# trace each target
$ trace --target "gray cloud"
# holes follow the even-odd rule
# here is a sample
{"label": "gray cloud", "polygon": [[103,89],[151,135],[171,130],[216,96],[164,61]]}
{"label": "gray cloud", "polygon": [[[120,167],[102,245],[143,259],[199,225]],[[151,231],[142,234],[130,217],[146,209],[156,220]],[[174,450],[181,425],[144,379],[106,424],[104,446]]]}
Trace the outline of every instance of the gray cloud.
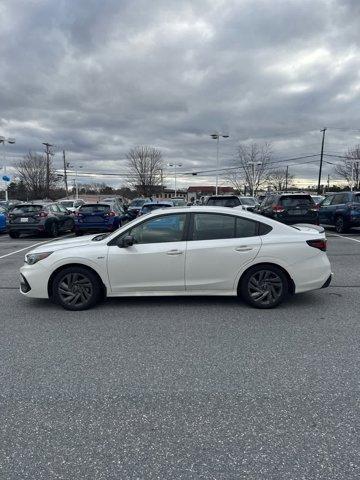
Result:
{"label": "gray cloud", "polygon": [[[360,8],[357,0],[291,0],[195,1],[95,0],[3,0],[0,6],[2,25],[0,32],[0,51],[2,62],[0,73],[0,133],[18,138],[9,159],[13,162],[29,149],[40,150],[42,141],[49,141],[67,150],[70,157],[94,170],[121,171],[126,151],[134,145],[149,144],[161,148],[166,159],[182,161],[184,169],[213,167],[215,163],[215,145],[208,135],[215,129],[226,130],[232,136],[221,145],[222,164],[229,164],[239,142],[270,141],[277,159],[319,152],[321,127],[328,126],[327,147],[329,152],[343,152],[347,147],[360,142],[359,132],[352,130],[360,125],[360,83],[359,32]],[[305,179],[316,178],[316,164],[292,166],[293,173]],[[198,183],[212,180],[204,177],[194,177]],[[54,158],[60,166],[60,154]],[[333,168],[328,164],[325,174]]]}

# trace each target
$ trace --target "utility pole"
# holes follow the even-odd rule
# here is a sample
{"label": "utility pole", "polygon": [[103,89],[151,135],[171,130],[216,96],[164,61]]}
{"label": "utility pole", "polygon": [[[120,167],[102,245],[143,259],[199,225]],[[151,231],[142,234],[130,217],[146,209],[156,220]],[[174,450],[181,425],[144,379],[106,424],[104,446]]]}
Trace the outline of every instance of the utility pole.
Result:
{"label": "utility pole", "polygon": [[63,156],[64,174],[64,179],[66,195],[66,198],[68,198],[68,190],[67,173],[67,165],[66,161],[65,150],[63,150]]}
{"label": "utility pole", "polygon": [[318,180],[317,193],[320,194],[321,194],[321,177],[322,173],[323,157],[324,148],[325,134],[325,133],[327,129],[326,127],[323,129],[319,131],[323,133],[322,138],[321,153],[320,158],[319,175]]}
{"label": "utility pole", "polygon": [[51,152],[50,148],[54,145],[52,145],[46,142],[43,142],[44,147],[45,145],[46,163],[46,198],[49,199],[50,195],[50,156]]}
{"label": "utility pole", "polygon": [[288,188],[288,175],[289,167],[287,164],[286,168],[286,172],[285,185],[285,192],[287,192]]}
{"label": "utility pole", "polygon": [[328,174],[327,179],[327,189],[329,192],[330,188],[330,174]]}

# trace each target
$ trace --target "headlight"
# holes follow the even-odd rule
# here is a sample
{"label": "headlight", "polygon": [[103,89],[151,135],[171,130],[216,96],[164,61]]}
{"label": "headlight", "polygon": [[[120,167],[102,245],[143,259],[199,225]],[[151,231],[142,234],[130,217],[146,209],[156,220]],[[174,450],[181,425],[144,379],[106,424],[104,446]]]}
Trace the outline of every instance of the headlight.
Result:
{"label": "headlight", "polygon": [[27,263],[29,265],[33,265],[38,262],[46,258],[54,252],[42,252],[40,253],[30,253],[25,255],[25,263]]}

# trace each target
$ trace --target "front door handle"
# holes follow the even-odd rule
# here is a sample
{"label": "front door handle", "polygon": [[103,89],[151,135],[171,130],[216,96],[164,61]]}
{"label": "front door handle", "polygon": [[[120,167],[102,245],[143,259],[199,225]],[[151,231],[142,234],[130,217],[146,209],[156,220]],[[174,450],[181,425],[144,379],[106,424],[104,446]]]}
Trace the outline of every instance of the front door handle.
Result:
{"label": "front door handle", "polygon": [[174,249],[174,250],[167,251],[166,254],[169,255],[176,256],[174,255],[179,255],[183,254],[183,251],[178,250]]}
{"label": "front door handle", "polygon": [[242,246],[236,247],[235,250],[241,252],[251,251],[253,248],[249,246],[243,245]]}

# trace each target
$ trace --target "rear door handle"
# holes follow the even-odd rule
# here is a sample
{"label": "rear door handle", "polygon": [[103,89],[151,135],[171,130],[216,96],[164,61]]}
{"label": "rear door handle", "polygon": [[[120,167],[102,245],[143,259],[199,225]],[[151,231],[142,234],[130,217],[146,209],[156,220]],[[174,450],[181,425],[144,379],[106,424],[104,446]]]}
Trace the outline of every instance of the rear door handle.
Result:
{"label": "rear door handle", "polygon": [[236,247],[235,250],[241,252],[251,251],[253,248],[249,246],[244,245],[242,246]]}
{"label": "rear door handle", "polygon": [[174,255],[179,255],[183,254],[183,251],[178,250],[174,249],[174,250],[167,251],[166,254],[169,255],[176,256]]}

